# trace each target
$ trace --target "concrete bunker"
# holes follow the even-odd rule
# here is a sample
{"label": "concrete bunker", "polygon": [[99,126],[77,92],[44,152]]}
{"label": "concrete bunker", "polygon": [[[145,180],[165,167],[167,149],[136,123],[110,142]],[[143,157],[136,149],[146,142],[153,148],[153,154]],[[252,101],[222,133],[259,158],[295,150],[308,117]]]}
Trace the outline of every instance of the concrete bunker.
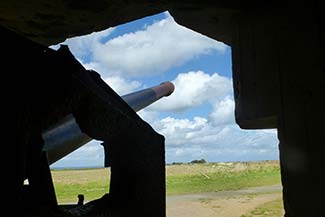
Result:
{"label": "concrete bunker", "polygon": [[[301,1],[274,1],[264,4],[253,1],[243,3],[239,1],[225,2],[221,1],[213,2],[209,1],[178,3],[167,1],[152,2],[148,1],[137,2],[117,1],[113,3],[109,1],[96,1],[90,6],[89,2],[81,3],[72,1],[44,2],[35,0],[27,3],[18,1],[2,1],[1,6],[1,33],[7,43],[3,46],[6,54],[3,67],[19,74],[21,79],[17,81],[15,76],[8,70],[5,79],[23,90],[24,97],[19,96],[12,91],[3,91],[13,108],[8,113],[15,119],[8,122],[8,127],[14,125],[11,131],[15,133],[14,147],[8,147],[11,153],[17,153],[14,166],[16,173],[9,180],[12,194],[8,196],[16,207],[15,211],[19,211],[21,194],[20,181],[25,174],[26,153],[30,152],[29,156],[36,154],[39,148],[30,144],[40,144],[40,131],[67,113],[69,109],[80,114],[84,113],[91,114],[92,109],[97,109],[105,113],[119,113],[116,109],[121,102],[118,97],[108,91],[113,105],[110,111],[103,109],[101,102],[108,93],[99,89],[100,83],[96,83],[96,75],[82,73],[83,69],[76,64],[66,51],[62,50],[60,54],[54,53],[46,49],[46,45],[61,41],[68,36],[84,34],[97,29],[102,29],[134,19],[162,11],[169,10],[178,23],[231,45],[233,52],[232,58],[236,112],[236,121],[242,129],[257,129],[274,128],[278,129],[284,204],[286,216],[321,216],[322,192],[324,180],[321,172],[325,164],[321,160],[322,133],[324,120],[321,107],[324,90],[324,9],[317,0],[308,3]],[[151,205],[141,204],[147,209],[141,210],[131,205],[133,212],[121,206],[115,214],[150,216],[164,216],[163,197],[155,195]],[[162,167],[163,155],[158,163],[160,175],[154,176],[149,167],[147,175],[151,178],[145,180],[139,179],[138,186],[144,186],[144,181],[155,186],[161,193],[164,189],[164,172]],[[143,127],[139,131],[148,133],[147,137],[136,138],[140,143],[152,136],[156,138],[160,153],[162,153],[163,139],[151,131],[150,127],[140,121],[130,110],[122,112]],[[83,106],[77,102],[80,96],[89,101],[96,100],[97,107],[78,111],[75,105]],[[105,135],[92,131],[89,126],[98,126],[95,121],[83,120],[81,115],[80,122],[95,139]],[[70,88],[72,83],[74,88],[84,88],[84,95],[76,94],[73,90],[63,91],[62,87]],[[51,100],[42,99],[39,89],[47,90]],[[115,138],[108,139],[122,147],[127,146],[127,141],[119,141]],[[40,165],[37,161],[42,161],[42,155],[37,156],[28,164]],[[59,89],[50,85],[54,80],[64,85]],[[31,70],[35,72],[32,76],[23,75],[23,70]],[[31,62],[23,59],[27,56],[43,61]],[[58,73],[65,70],[72,71],[69,77]],[[117,156],[121,151],[118,147],[111,156]],[[128,122],[135,133],[140,129]],[[48,198],[44,203],[55,203],[52,198]],[[137,167],[143,169],[144,165],[137,161]],[[57,96],[65,96],[64,101],[58,100]],[[46,172],[46,168],[31,167]],[[62,61],[65,67],[60,69],[61,64],[55,64]],[[131,120],[122,115],[117,117],[122,119]],[[130,148],[130,160],[134,156]],[[120,112],[126,109],[121,105]],[[37,84],[42,84],[37,88],[33,88]],[[43,184],[36,181],[38,187]],[[124,194],[116,191],[115,195]],[[149,153],[143,153],[147,158]],[[154,177],[161,177],[157,181]],[[46,76],[42,72],[47,71]]]}

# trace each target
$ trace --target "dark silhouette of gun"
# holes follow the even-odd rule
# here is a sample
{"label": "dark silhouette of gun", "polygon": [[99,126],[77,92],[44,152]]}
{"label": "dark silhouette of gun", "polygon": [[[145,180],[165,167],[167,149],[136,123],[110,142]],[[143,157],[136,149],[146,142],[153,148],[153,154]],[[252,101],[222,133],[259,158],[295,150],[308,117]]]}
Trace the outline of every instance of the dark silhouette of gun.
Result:
{"label": "dark silhouette of gun", "polygon": [[[43,132],[42,136],[44,141],[43,151],[47,152],[47,156],[49,165],[61,159],[70,153],[74,151],[92,140],[89,136],[82,132],[75,120],[74,116],[71,114],[61,120],[54,126],[44,132]],[[170,82],[164,82],[159,85],[132,93],[125,95],[121,97],[133,110],[137,112],[165,96],[169,96],[174,90],[174,85]]]}

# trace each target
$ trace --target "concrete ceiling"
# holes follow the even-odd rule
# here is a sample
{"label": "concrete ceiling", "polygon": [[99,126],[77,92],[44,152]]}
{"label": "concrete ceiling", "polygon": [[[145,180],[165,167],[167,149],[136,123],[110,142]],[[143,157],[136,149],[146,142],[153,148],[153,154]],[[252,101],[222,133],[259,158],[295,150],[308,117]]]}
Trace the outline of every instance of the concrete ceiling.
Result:
{"label": "concrete ceiling", "polygon": [[26,37],[44,45],[52,45],[63,41],[67,38],[80,35],[88,34],[92,32],[101,30],[147,16],[159,13],[167,10],[173,15],[177,22],[190,28],[216,39],[221,40],[229,44],[231,41],[231,24],[233,14],[237,12],[240,7],[239,1],[213,1],[207,0],[199,1],[157,1],[147,0],[139,1],[117,0],[113,1],[109,0],[85,0],[81,1],[73,0],[9,0],[0,1],[0,24]]}

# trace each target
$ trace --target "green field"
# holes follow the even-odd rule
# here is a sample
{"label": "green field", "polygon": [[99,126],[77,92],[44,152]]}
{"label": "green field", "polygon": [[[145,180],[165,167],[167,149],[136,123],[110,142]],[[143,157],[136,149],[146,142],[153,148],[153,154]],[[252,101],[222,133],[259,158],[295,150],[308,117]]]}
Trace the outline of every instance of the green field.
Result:
{"label": "green field", "polygon": [[[169,165],[166,166],[166,195],[216,191],[229,190],[234,190],[246,187],[250,187],[267,185],[280,184],[280,178],[279,163],[276,161],[268,161],[264,162],[250,162],[222,163],[191,164]],[[59,204],[60,203],[66,203],[77,202],[77,194],[84,194],[86,202],[100,197],[104,194],[108,192],[109,182],[109,173],[111,172],[107,169],[67,170],[52,170],[52,175]]]}
{"label": "green field", "polygon": [[219,164],[215,163],[172,166],[167,166],[167,176],[166,183],[167,195],[176,194],[182,194],[217,191],[230,190],[235,190],[247,187],[251,187],[276,184],[280,183],[280,173],[278,164],[273,162],[264,162],[262,163],[235,163]]}
{"label": "green field", "polygon": [[52,176],[54,183],[56,195],[57,195],[58,203],[75,203],[77,200],[77,195],[82,193],[85,197],[85,200],[89,201],[100,197],[109,191],[109,174],[110,172],[108,168],[103,169],[92,169],[70,170],[52,170]]}

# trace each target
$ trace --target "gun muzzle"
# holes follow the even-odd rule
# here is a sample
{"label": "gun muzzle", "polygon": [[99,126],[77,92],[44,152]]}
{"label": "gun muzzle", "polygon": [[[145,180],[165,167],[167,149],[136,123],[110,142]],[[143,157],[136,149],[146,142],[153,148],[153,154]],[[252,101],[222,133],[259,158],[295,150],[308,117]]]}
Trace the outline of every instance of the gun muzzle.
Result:
{"label": "gun muzzle", "polygon": [[130,105],[131,108],[136,112],[146,107],[156,101],[165,96],[169,96],[174,90],[174,85],[170,82],[164,82],[159,85],[136,92],[122,96],[121,98]]}

